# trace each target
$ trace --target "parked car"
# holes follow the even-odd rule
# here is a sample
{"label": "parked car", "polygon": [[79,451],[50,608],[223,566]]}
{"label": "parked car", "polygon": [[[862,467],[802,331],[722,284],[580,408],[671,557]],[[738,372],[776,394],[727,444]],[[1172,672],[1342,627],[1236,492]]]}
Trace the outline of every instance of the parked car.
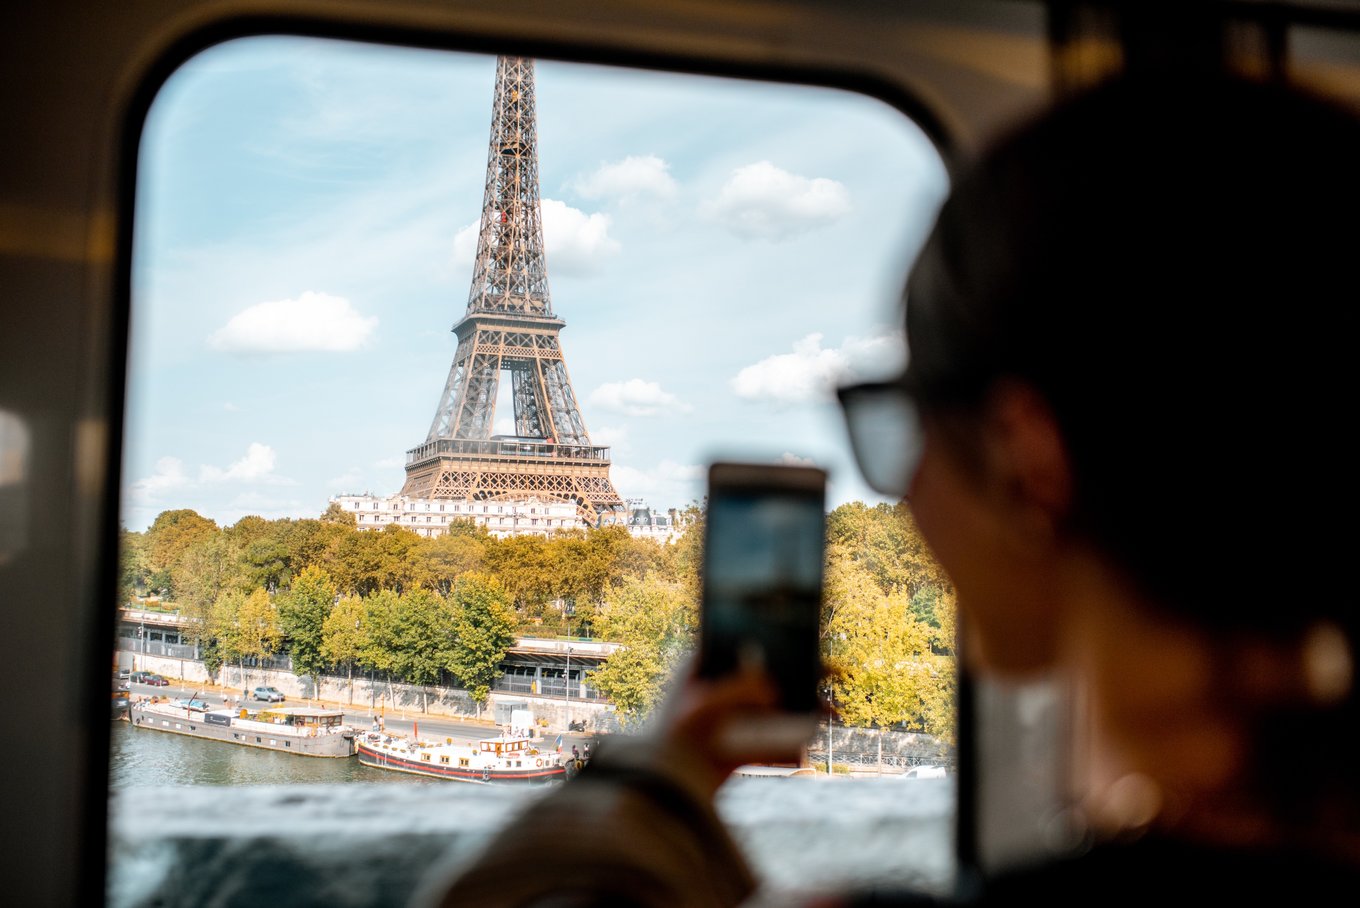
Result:
{"label": "parked car", "polygon": [[164,677],[155,673],[143,671],[131,672],[130,681],[137,683],[142,683],[154,686],[169,686],[169,681]]}
{"label": "parked car", "polygon": [[121,680],[129,680],[130,676],[130,669],[125,667],[117,669],[116,676]]}
{"label": "parked car", "polygon": [[901,779],[932,779],[947,778],[947,772],[944,766],[922,765],[912,767],[901,775]]}
{"label": "parked car", "polygon": [[113,689],[116,693],[120,691],[125,692],[130,689],[130,685],[126,675],[115,674],[112,679]]}
{"label": "parked car", "polygon": [[252,698],[257,701],[278,702],[283,702],[285,698],[283,694],[276,688],[272,686],[257,686],[252,693]]}

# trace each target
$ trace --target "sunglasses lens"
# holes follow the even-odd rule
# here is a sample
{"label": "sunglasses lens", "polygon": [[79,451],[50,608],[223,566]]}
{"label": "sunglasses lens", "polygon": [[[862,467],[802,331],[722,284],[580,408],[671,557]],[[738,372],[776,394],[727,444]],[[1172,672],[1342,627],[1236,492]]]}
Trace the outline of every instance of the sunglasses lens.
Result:
{"label": "sunglasses lens", "polygon": [[842,396],[851,443],[860,469],[869,485],[882,494],[896,498],[905,497],[921,454],[922,440],[917,409],[906,393],[899,387],[890,384],[849,389]]}

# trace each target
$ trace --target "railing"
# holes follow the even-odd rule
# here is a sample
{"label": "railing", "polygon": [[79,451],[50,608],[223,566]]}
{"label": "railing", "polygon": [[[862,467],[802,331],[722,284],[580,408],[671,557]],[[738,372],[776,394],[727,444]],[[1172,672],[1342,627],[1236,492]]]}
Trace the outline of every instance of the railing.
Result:
{"label": "railing", "polygon": [[[831,755],[833,763],[857,767],[874,767],[879,765],[904,770],[917,766],[944,766],[949,774],[953,775],[956,770],[952,760],[884,752],[881,756],[875,751],[843,751],[837,748]],[[826,751],[809,749],[806,753],[809,764],[825,766],[827,755]]]}
{"label": "railing", "polygon": [[182,659],[199,659],[198,648],[192,644],[176,644],[157,641],[144,641],[133,638],[119,638],[118,647],[122,651],[148,655]]}
{"label": "railing", "polygon": [[609,461],[609,447],[514,440],[438,439],[408,450],[406,460],[408,466],[444,455],[467,455],[540,459],[545,459],[605,463]]}
{"label": "railing", "polygon": [[[491,684],[491,689],[500,692],[523,694],[537,696],[565,698],[569,695],[567,685],[562,679],[541,679],[536,682],[528,678],[510,678],[502,677]],[[570,686],[570,699],[586,701],[604,701],[605,699],[596,689],[579,681],[573,681]]]}

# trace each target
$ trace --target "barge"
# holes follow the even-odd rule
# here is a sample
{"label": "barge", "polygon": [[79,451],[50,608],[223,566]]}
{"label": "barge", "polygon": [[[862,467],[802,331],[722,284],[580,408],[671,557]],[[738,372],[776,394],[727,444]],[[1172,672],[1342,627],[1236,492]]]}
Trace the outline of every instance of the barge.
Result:
{"label": "barge", "polygon": [[451,737],[439,742],[422,741],[417,737],[395,736],[376,731],[359,736],[357,740],[357,752],[360,763],[377,768],[474,783],[545,783],[565,780],[568,770],[561,754],[537,748],[531,738],[518,735],[504,735],[498,738],[456,743]]}
{"label": "barge", "polygon": [[345,758],[355,754],[355,733],[352,727],[345,724],[342,710],[295,706],[258,709],[209,709],[204,701],[193,698],[183,699],[153,698],[132,704],[131,721],[134,727],[185,735],[303,756]]}

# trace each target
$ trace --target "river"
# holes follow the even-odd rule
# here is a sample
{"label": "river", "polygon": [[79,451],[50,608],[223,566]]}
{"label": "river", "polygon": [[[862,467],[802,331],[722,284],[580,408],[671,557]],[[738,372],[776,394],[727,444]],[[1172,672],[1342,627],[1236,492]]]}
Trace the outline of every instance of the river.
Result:
{"label": "river", "polygon": [[[352,759],[305,758],[136,728],[119,721],[111,732],[109,904],[115,908],[266,904],[346,906],[403,905],[432,866],[468,856],[511,816],[530,810],[545,790],[463,784],[367,768]],[[912,886],[939,892],[948,886],[953,870],[951,835],[954,800],[953,780],[789,779],[733,778],[719,793],[718,808],[762,880],[771,905],[788,893],[872,886]]]}

